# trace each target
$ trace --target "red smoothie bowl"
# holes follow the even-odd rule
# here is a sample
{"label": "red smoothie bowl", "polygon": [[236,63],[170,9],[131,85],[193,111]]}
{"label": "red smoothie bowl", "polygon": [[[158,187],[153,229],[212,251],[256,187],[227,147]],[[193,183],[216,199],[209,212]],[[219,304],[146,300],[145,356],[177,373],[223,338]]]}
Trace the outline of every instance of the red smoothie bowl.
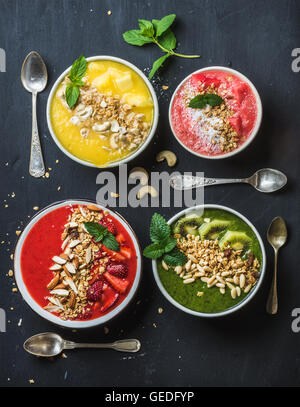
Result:
{"label": "red smoothie bowl", "polygon": [[221,159],[233,156],[243,150],[253,141],[259,130],[262,119],[262,105],[260,97],[254,85],[243,75],[237,71],[224,67],[214,66],[200,69],[191,74],[179,84],[172,97],[169,109],[169,120],[172,132],[178,141],[186,150],[199,157],[211,159]]}
{"label": "red smoothie bowl", "polygon": [[15,249],[14,262],[15,276],[18,288],[27,304],[36,312],[45,319],[58,325],[74,329],[92,327],[106,323],[117,315],[129,304],[137,290],[141,278],[142,260],[140,246],[136,236],[130,225],[123,217],[112,210],[90,201],[78,200],[68,200],[55,203],[43,209],[33,217],[20,236]]}

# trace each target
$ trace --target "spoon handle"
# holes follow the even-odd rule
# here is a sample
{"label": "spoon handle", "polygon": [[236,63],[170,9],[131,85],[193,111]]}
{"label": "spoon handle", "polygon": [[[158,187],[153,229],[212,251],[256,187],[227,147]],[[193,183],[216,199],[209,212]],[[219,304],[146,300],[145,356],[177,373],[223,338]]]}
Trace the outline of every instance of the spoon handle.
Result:
{"label": "spoon handle", "polygon": [[65,341],[64,346],[65,349],[86,348],[90,348],[113,349],[117,351],[134,353],[139,351],[141,347],[141,344],[139,340],[135,339],[128,339],[126,340],[122,340],[116,341],[112,343],[101,344],[89,343],[77,343],[69,341]]}
{"label": "spoon handle", "polygon": [[267,313],[271,314],[272,315],[276,314],[278,310],[278,306],[277,287],[277,272],[278,254],[278,250],[275,250],[274,272],[272,283],[267,303],[266,308]]}
{"label": "spoon handle", "polygon": [[43,157],[41,148],[39,135],[37,122],[36,105],[37,97],[37,93],[32,93],[32,130],[31,149],[30,160],[29,171],[30,175],[37,178],[43,176],[45,173],[45,169]]}
{"label": "spoon handle", "polygon": [[195,188],[213,185],[227,184],[232,183],[246,183],[249,181],[246,179],[234,179],[212,178],[208,178],[196,176],[184,175],[177,175],[172,177],[170,181],[170,185],[177,190],[187,190]]}

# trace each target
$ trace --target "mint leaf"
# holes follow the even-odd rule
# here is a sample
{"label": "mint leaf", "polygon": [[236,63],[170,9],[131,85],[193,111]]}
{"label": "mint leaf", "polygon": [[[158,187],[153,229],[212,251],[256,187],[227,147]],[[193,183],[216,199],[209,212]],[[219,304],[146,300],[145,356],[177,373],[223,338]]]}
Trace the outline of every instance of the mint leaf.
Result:
{"label": "mint leaf", "polygon": [[169,29],[165,31],[163,35],[161,35],[158,39],[160,45],[169,50],[173,50],[176,46],[176,38],[174,34],[171,29]]}
{"label": "mint leaf", "polygon": [[109,233],[106,227],[103,226],[96,222],[86,222],[85,221],[84,226],[87,232],[93,236],[94,236],[95,240],[95,242],[99,242]]}
{"label": "mint leaf", "polygon": [[160,214],[156,213],[152,216],[150,228],[150,237],[153,243],[154,242],[159,242],[167,239],[170,237],[171,229],[164,218],[160,215]]}
{"label": "mint leaf", "polygon": [[158,37],[164,33],[172,24],[174,21],[176,17],[176,15],[175,14],[171,14],[164,17],[160,20],[153,20],[155,21],[156,35]]}
{"label": "mint leaf", "polygon": [[82,54],[73,64],[69,75],[69,79],[73,82],[79,82],[81,78],[85,75],[87,68],[87,62],[84,56]]}
{"label": "mint leaf", "polygon": [[71,84],[67,86],[65,95],[67,103],[70,108],[73,108],[77,102],[78,99],[80,94],[80,90],[78,86],[71,83]]}
{"label": "mint leaf", "polygon": [[146,44],[151,43],[154,41],[152,39],[148,37],[143,35],[140,30],[129,30],[131,31],[124,32],[123,35],[124,40],[131,45],[142,46]]}
{"label": "mint leaf", "polygon": [[168,253],[163,256],[163,259],[167,265],[175,267],[174,266],[184,265],[187,261],[188,260],[185,254],[177,249],[178,248],[174,248],[171,252]]}
{"label": "mint leaf", "polygon": [[164,254],[164,249],[162,248],[161,247],[159,242],[154,242],[156,243],[151,244],[144,249],[143,254],[146,257],[152,259],[156,259],[160,257]]}
{"label": "mint leaf", "polygon": [[162,66],[165,61],[170,55],[169,52],[154,62],[151,70],[149,74],[149,79],[153,79],[152,78],[158,69]]}
{"label": "mint leaf", "polygon": [[164,247],[164,252],[167,253],[173,250],[175,247],[177,243],[177,239],[170,237],[165,241],[161,243]]}
{"label": "mint leaf", "polygon": [[102,241],[103,245],[109,249],[115,251],[120,251],[120,247],[118,242],[117,241],[115,237],[112,233],[108,232],[107,233],[104,237]]}
{"label": "mint leaf", "polygon": [[153,37],[155,31],[154,28],[153,24],[150,21],[142,19],[140,19],[138,20],[141,31],[141,34],[147,37]]}
{"label": "mint leaf", "polygon": [[198,95],[196,96],[190,101],[188,106],[192,108],[203,108],[207,105],[213,106],[217,106],[221,104],[223,101],[223,99],[219,96],[215,94],[204,94],[202,95]]}

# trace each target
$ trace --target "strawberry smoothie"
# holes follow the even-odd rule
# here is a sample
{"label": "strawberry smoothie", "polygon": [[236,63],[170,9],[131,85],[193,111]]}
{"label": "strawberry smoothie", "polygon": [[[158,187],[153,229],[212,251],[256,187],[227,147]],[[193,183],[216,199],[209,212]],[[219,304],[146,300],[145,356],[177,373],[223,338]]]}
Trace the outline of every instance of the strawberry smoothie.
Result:
{"label": "strawberry smoothie", "polygon": [[[214,69],[193,74],[186,79],[173,96],[173,102],[170,109],[171,126],[175,135],[183,145],[192,151],[202,156],[211,157],[224,156],[240,148],[257,131],[258,115],[258,103],[260,104],[259,96],[254,94],[253,90],[247,82],[231,72]],[[219,95],[221,102],[217,105],[211,105],[207,104],[201,108],[190,107],[189,104],[195,97],[208,97],[206,96]]]}

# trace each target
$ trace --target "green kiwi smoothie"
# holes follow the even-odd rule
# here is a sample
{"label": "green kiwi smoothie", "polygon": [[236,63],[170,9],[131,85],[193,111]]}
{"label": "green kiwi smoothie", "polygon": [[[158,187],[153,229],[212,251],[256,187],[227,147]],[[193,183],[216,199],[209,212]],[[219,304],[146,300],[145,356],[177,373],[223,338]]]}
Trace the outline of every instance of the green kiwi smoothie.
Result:
{"label": "green kiwi smoothie", "polygon": [[[218,313],[231,308],[245,299],[254,287],[259,276],[262,259],[262,253],[259,241],[250,226],[237,216],[224,210],[207,208],[200,217],[197,213],[191,213],[182,217],[172,225],[173,234],[179,241],[189,239],[192,244],[196,240],[200,245],[209,244],[218,254],[220,262],[222,257],[227,265],[228,271],[220,267],[220,272],[216,272],[218,264],[214,264],[212,272],[218,275],[218,281],[214,279],[214,285],[209,286],[206,280],[211,277],[193,277],[198,271],[195,266],[192,277],[187,270],[177,274],[175,269],[162,264],[161,260],[157,260],[157,266],[159,277],[164,287],[171,297],[180,304],[192,310],[205,313]],[[191,283],[185,284],[184,279],[195,279]],[[236,269],[230,268],[230,264],[239,265]],[[201,274],[202,267],[198,266]]]}

